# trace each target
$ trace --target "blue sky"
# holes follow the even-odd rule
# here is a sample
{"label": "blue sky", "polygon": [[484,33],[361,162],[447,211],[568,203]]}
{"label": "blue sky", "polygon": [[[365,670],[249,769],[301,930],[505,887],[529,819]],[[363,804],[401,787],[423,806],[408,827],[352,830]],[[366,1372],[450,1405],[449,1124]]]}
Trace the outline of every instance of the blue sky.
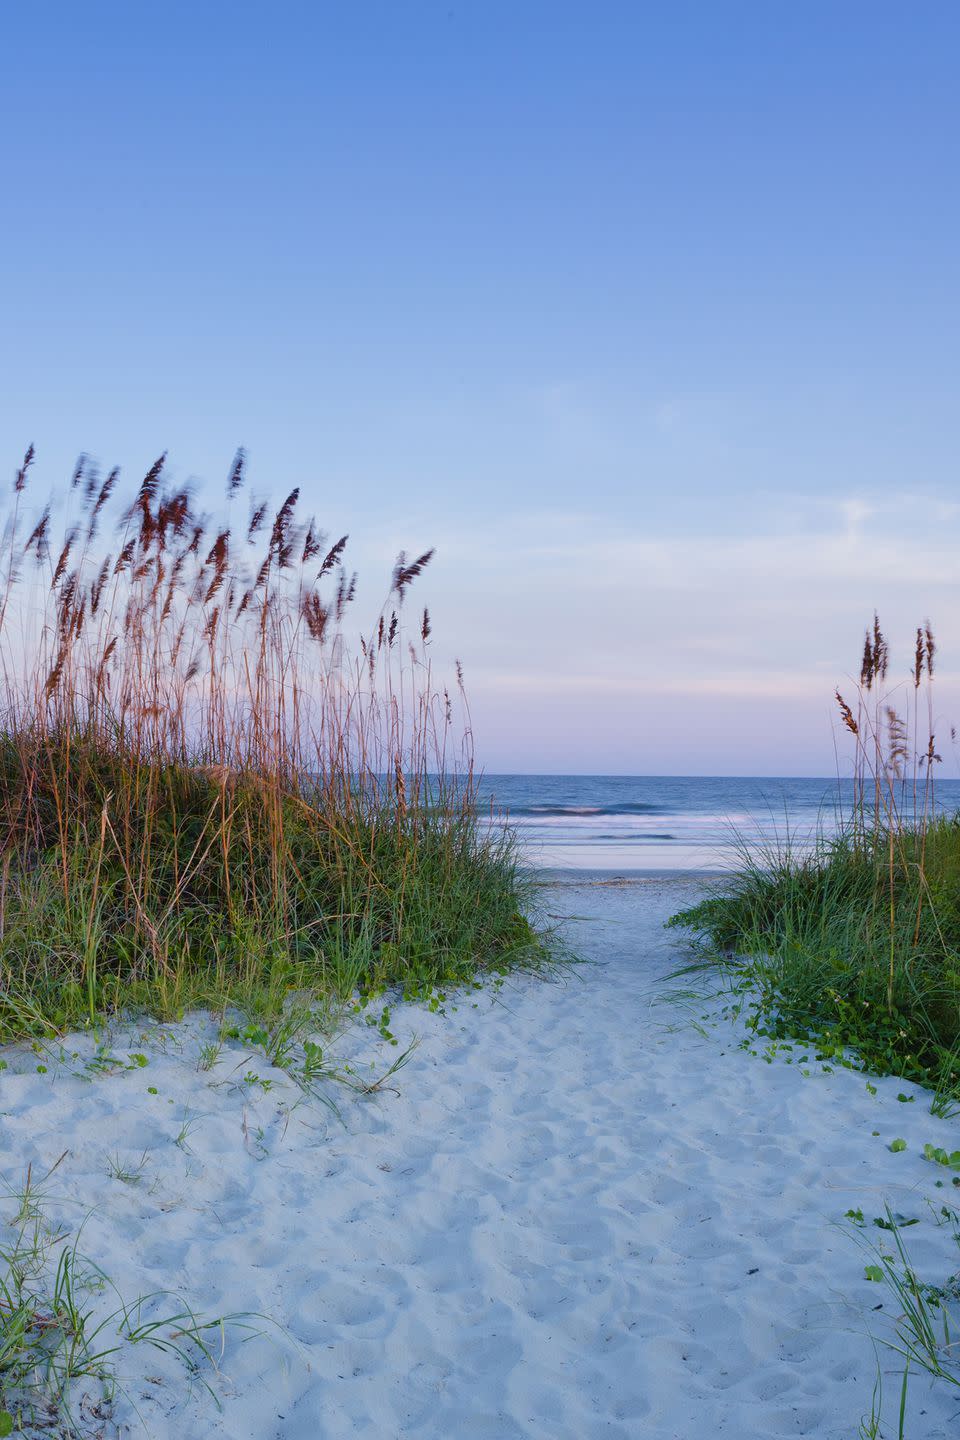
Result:
{"label": "blue sky", "polygon": [[350,529],[371,605],[395,550],[437,543],[438,559],[421,592],[435,610],[438,660],[465,660],[481,757],[492,769],[820,774],[833,768],[830,694],[857,658],[861,627],[877,605],[908,661],[911,627],[928,612],[941,629],[944,713],[954,701],[960,526],[957,134],[960,12],[954,4],[828,3],[444,3],[71,5],[43,2],[3,14],[0,435],[11,472],[28,440],[37,442],[39,476],[59,479],[82,449],[137,476],[164,447],[179,471],[219,481],[241,442],[261,488],[299,485],[332,530]]}

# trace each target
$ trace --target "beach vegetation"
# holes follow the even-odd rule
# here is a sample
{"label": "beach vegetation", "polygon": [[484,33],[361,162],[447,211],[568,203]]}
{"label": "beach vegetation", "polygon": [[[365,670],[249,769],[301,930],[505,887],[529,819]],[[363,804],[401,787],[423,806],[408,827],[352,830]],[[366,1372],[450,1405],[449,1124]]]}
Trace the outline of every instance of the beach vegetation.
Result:
{"label": "beach vegetation", "polygon": [[[952,1275],[939,1284],[922,1280],[900,1232],[919,1221],[899,1215],[887,1206],[884,1216],[875,1218],[873,1223],[891,1240],[876,1247],[862,1233],[858,1238],[868,1259],[863,1276],[867,1281],[885,1286],[891,1299],[889,1330],[883,1337],[886,1345],[901,1358],[904,1367],[901,1380],[898,1435],[903,1436],[905,1399],[911,1374],[925,1373],[935,1380],[960,1389],[960,1369],[956,1323],[956,1305],[960,1297],[960,1275]],[[960,1261],[960,1214],[944,1205],[936,1223],[951,1225]],[[863,1428],[862,1433],[881,1437],[882,1401],[875,1392],[871,1428]],[[857,1227],[862,1224],[861,1212],[847,1212]]]}
{"label": "beach vegetation", "polygon": [[128,1185],[136,1185],[141,1178],[148,1163],[148,1152],[144,1150],[137,1161],[133,1162],[123,1159],[118,1151],[107,1157],[107,1171],[110,1176]]}
{"label": "beach vegetation", "polygon": [[192,1006],[231,1007],[270,1030],[269,1058],[281,1064],[296,1035],[282,1024],[292,1004],[366,1001],[391,990],[426,998],[517,966],[540,967],[547,959],[546,945],[527,917],[530,899],[511,837],[478,813],[470,720],[459,662],[451,686],[434,677],[430,612],[410,613],[410,593],[434,552],[397,556],[384,605],[366,627],[353,624],[357,578],[347,567],[347,537],[328,537],[301,510],[298,489],[274,506],[248,496],[246,458],[240,451],[229,473],[221,516],[201,514],[193,490],[170,480],[165,456],[126,494],[116,469],[104,475],[86,458],[78,463],[66,496],[42,507],[31,503],[32,446],[12,482],[0,561],[0,1041],[100,1023],[105,1015],[138,1010],[176,1019]]}
{"label": "beach vegetation", "polygon": [[960,1098],[960,817],[943,812],[936,804],[936,771],[942,760],[934,727],[935,639],[929,623],[917,629],[911,667],[901,680],[889,675],[889,644],[876,617],[866,634],[859,683],[850,699],[836,692],[840,724],[852,747],[852,802],[830,831],[822,830],[810,845],[785,842],[765,851],[743,844],[737,867],[703,903],[676,916],[671,923],[693,928],[741,993],[747,1024],[754,1034],[774,1039],[789,1036],[810,1042],[820,1063],[853,1065],[920,1083],[933,1092],[936,1113],[951,1113]]}
{"label": "beach vegetation", "polygon": [[[123,1390],[124,1357],[133,1346],[146,1345],[174,1359],[219,1402],[203,1371],[215,1370],[229,1331],[248,1339],[265,1332],[263,1317],[245,1313],[200,1319],[180,1297],[160,1292],[126,1302],[104,1270],[82,1253],[83,1222],[73,1228],[62,1219],[64,1204],[50,1183],[65,1154],[39,1179],[28,1166],[22,1187],[8,1186],[0,1202],[0,1434],[102,1434],[117,1394]],[[118,1161],[116,1174],[128,1183],[135,1183],[142,1166],[124,1172]]]}

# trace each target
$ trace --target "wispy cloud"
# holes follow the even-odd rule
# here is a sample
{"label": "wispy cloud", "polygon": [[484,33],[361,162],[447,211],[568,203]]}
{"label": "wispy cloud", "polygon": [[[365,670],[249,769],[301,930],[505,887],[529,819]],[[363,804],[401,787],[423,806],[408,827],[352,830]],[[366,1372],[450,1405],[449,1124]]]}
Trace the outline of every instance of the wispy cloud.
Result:
{"label": "wispy cloud", "polygon": [[[960,506],[936,509],[907,495],[868,500],[852,493],[831,498],[792,496],[751,506],[738,501],[739,529],[722,534],[645,533],[588,507],[522,514],[437,538],[438,554],[427,597],[439,618],[437,659],[456,651],[465,662],[480,724],[481,748],[503,763],[530,764],[546,743],[557,764],[587,763],[594,752],[647,755],[650,768],[685,767],[675,753],[680,745],[709,746],[712,766],[749,772],[762,737],[766,767],[822,773],[833,766],[832,695],[836,684],[849,688],[858,665],[862,630],[877,607],[894,642],[894,667],[909,668],[913,627],[927,616],[947,620],[954,607],[960,570]],[[951,676],[960,673],[960,649],[944,625],[941,640],[940,706],[946,727],[958,695]],[[702,762],[691,753],[685,768],[697,770]]]}

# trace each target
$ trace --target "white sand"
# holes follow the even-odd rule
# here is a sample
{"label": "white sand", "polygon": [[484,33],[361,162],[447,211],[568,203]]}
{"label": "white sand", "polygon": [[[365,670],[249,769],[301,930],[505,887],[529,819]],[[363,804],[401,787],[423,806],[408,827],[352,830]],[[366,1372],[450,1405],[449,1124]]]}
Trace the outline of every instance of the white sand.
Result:
{"label": "white sand", "polygon": [[[400,1006],[391,1027],[402,1041],[418,1031],[423,1042],[392,1093],[368,1101],[343,1095],[345,1129],[314,1102],[295,1107],[296,1087],[234,1043],[211,1073],[196,1070],[198,1045],[212,1030],[196,1019],[124,1040],[149,1056],[149,1066],[88,1079],[60,1066],[36,1074],[37,1056],[10,1050],[0,1082],[0,1141],[5,1179],[15,1184],[31,1160],[36,1175],[70,1150],[48,1183],[50,1214],[85,1223],[80,1247],[107,1270],[125,1298],[171,1288],[205,1314],[255,1310],[274,1318],[280,1330],[242,1346],[230,1334],[220,1372],[206,1374],[223,1410],[172,1361],[142,1346],[121,1355],[120,1434],[147,1434],[166,1440],[424,1436],[472,1440],[706,1437],[853,1436],[870,1400],[877,1360],[863,1328],[891,1311],[887,1290],[864,1279],[864,1256],[838,1222],[850,1206],[879,1216],[885,1199],[924,1222],[904,1232],[924,1272],[945,1279],[952,1247],[923,1204],[957,1197],[948,1175],[919,1158],[925,1140],[955,1148],[958,1126],[931,1117],[923,1096],[901,1105],[898,1081],[881,1081],[871,1097],[862,1076],[843,1071],[803,1078],[796,1067],[747,1056],[724,1021],[701,1034],[678,1009],[656,1003],[661,978],[684,953],[660,921],[696,894],[690,880],[615,887],[561,886],[549,908],[604,918],[574,925],[575,940],[600,965],[562,986],[517,980],[444,1016]],[[931,1391],[921,1375],[911,1383],[908,1435],[919,1440],[955,1434],[960,1399]],[[106,1156],[134,1163],[147,1151],[142,1179],[130,1185],[109,1175]],[[347,1043],[368,1057],[389,1052],[368,1029]],[[897,1364],[885,1356],[893,1435]],[[268,1093],[242,1082],[251,1066],[273,1082]],[[174,1143],[185,1115],[196,1117],[185,1152]],[[896,1135],[909,1142],[903,1155],[885,1148]],[[91,1038],[67,1041],[86,1058]]]}

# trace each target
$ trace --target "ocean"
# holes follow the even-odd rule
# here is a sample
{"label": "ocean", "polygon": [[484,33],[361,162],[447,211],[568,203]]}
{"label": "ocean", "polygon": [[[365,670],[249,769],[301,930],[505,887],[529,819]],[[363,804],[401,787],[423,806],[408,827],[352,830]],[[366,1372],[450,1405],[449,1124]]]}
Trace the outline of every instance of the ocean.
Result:
{"label": "ocean", "polygon": [[[527,861],[533,868],[649,872],[673,870],[722,871],[732,866],[743,843],[757,848],[777,843],[808,844],[819,828],[829,834],[852,805],[852,782],[821,778],[504,775],[484,775],[480,785],[481,806],[508,820],[517,835]],[[960,780],[936,780],[937,810],[960,811]]]}

